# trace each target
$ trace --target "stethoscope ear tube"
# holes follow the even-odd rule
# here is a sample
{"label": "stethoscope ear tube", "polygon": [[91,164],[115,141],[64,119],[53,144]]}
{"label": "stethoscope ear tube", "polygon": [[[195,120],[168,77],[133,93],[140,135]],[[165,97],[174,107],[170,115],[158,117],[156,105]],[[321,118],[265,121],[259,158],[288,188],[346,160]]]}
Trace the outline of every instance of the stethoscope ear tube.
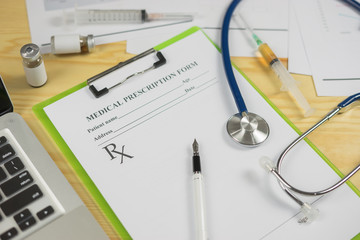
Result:
{"label": "stethoscope ear tube", "polygon": [[360,93],[355,93],[357,94],[354,94],[350,96],[336,106],[340,107],[338,108],[342,108],[346,107],[356,101],[360,99]]}
{"label": "stethoscope ear tube", "polygon": [[228,8],[223,21],[221,36],[221,46],[223,63],[226,75],[228,82],[230,88],[236,104],[238,109],[239,113],[246,112],[247,112],[247,108],[243,98],[238,87],[233,71],[230,57],[229,46],[229,27],[232,15],[236,7],[241,0],[234,0]]}
{"label": "stethoscope ear tube", "polygon": [[[336,189],[346,182],[350,178],[357,172],[360,170],[360,164],[344,177],[334,184],[329,187],[322,190],[310,192],[301,190],[291,185],[282,177],[281,172],[281,166],[286,155],[296,144],[305,138],[305,137],[331,118],[340,113],[340,109],[348,106],[356,101],[360,99],[360,93],[349,96],[349,97],[337,105],[337,107],[331,111],[322,119],[308,130],[301,135],[292,142],[282,153],[278,159],[276,167],[269,158],[265,157],[260,159],[260,163],[263,168],[274,175],[277,179],[282,189],[295,201],[299,204],[302,208],[308,204],[304,202],[292,193],[297,193],[302,195],[313,196],[318,196],[326,194]],[[307,206],[306,209],[309,210]]]}

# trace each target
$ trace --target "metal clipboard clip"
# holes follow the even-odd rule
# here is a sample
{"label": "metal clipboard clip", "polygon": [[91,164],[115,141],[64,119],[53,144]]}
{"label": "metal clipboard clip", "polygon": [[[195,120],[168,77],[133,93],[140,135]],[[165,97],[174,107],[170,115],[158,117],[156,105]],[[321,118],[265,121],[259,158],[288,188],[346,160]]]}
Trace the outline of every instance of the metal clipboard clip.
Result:
{"label": "metal clipboard clip", "polygon": [[[110,89],[111,89],[122,84],[132,77],[143,74],[150,70],[155,69],[165,64],[166,63],[166,59],[165,58],[160,51],[158,51],[152,48],[134,57],[123,62],[121,62],[114,66],[92,77],[87,80],[87,86],[88,84],[90,90],[96,98],[98,98],[108,93]],[[123,79],[119,82],[109,87],[105,87],[102,89],[98,90],[92,83],[97,80],[114,71],[120,69],[120,68],[146,56],[151,54],[155,53],[158,59],[152,66],[147,68],[143,70],[132,74]]]}

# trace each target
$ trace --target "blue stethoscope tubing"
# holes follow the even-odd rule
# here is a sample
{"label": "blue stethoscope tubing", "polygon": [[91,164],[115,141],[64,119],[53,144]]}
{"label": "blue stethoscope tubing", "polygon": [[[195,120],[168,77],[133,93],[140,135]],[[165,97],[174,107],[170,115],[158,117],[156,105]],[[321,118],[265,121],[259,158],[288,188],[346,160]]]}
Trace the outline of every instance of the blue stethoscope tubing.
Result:
{"label": "blue stethoscope tubing", "polygon": [[237,107],[238,113],[234,114],[228,121],[226,126],[228,134],[237,142],[245,146],[250,147],[257,146],[262,143],[268,138],[270,131],[269,127],[266,121],[258,115],[254,113],[248,112],[246,105],[238,86],[232,67],[229,50],[229,27],[232,15],[240,0],[233,0],[227,10],[223,21],[221,37],[222,58],[226,77]]}
{"label": "blue stethoscope tubing", "polygon": [[245,112],[247,113],[248,111],[245,103],[238,86],[234,75],[230,58],[229,47],[229,27],[231,19],[232,16],[235,9],[241,0],[234,0],[230,5],[228,8],[223,21],[221,36],[221,44],[223,64],[228,82],[230,88],[235,101],[236,105],[238,109],[239,113]]}
{"label": "blue stethoscope tubing", "polygon": [[[228,8],[223,21],[221,36],[221,44],[223,63],[228,82],[229,85],[236,104],[239,111],[239,113],[248,112],[245,102],[238,87],[235,76],[234,75],[230,58],[229,43],[229,28],[231,19],[234,11],[241,0],[234,0]],[[350,96],[340,103],[339,102],[338,107],[343,108],[347,106],[360,98],[360,92]]]}
{"label": "blue stethoscope tubing", "polygon": [[348,106],[354,102],[360,99],[360,93],[355,93],[357,94],[354,94],[350,96],[341,102],[336,106],[339,108],[344,108]]}

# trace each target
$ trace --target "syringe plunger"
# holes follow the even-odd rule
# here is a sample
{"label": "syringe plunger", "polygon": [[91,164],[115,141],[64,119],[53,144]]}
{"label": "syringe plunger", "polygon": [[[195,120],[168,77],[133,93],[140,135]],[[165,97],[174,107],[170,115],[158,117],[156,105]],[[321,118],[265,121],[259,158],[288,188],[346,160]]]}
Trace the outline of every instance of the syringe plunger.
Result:
{"label": "syringe plunger", "polygon": [[64,23],[69,24],[81,25],[86,24],[138,24],[151,21],[162,20],[168,20],[173,21],[178,20],[185,21],[189,21],[193,19],[193,14],[187,13],[148,13],[143,9],[138,10],[114,9],[74,9],[76,11],[64,12]]}

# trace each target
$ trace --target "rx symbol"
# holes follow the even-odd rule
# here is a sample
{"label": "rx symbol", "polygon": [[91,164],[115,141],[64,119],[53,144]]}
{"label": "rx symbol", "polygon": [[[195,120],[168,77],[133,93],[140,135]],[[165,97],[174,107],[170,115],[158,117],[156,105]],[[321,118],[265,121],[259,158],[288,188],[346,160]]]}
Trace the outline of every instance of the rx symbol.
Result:
{"label": "rx symbol", "polygon": [[120,155],[121,156],[121,160],[120,164],[122,164],[124,160],[124,157],[131,158],[135,157],[128,154],[124,153],[125,147],[125,145],[122,146],[121,152],[116,150],[116,145],[112,143],[108,145],[104,147],[102,147],[104,148],[111,158],[110,160],[112,160],[116,158]]}

